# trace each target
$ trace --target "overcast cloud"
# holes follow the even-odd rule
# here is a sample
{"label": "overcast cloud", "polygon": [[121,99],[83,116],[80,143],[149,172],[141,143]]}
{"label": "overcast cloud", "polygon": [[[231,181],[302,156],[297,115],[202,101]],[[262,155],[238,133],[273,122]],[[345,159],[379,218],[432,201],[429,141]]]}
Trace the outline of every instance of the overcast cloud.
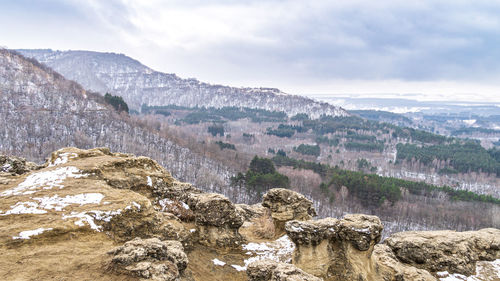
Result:
{"label": "overcast cloud", "polygon": [[500,1],[402,1],[371,1],[351,0],[323,1],[267,0],[257,1],[205,0],[159,1],[120,0],[62,1],[0,0],[0,44],[12,48],[83,49],[124,53],[157,70],[178,74],[183,77],[195,77],[203,81],[240,86],[261,86],[278,87],[295,94],[320,93],[336,94],[353,93],[419,93],[446,98],[453,94],[463,99],[486,99],[500,101]]}

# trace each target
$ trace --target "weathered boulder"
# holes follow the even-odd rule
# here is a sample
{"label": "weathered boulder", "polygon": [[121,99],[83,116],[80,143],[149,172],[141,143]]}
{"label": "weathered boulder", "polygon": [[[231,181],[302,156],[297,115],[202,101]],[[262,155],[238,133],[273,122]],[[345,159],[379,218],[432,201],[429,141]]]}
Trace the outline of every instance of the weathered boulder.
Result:
{"label": "weathered boulder", "polygon": [[349,214],[339,221],[336,230],[338,236],[338,240],[350,242],[354,248],[360,251],[365,251],[372,250],[374,245],[380,241],[383,228],[383,225],[378,217],[360,214]]}
{"label": "weathered boulder", "polygon": [[322,279],[314,276],[305,272],[291,264],[277,262],[269,260],[262,260],[251,263],[248,267],[247,271],[247,275],[250,281],[321,281]]}
{"label": "weathered boulder", "polygon": [[281,236],[284,232],[284,227],[286,222],[292,220],[304,221],[312,219],[312,217],[316,216],[316,212],[311,201],[301,194],[287,189],[280,188],[276,188],[268,191],[264,196],[262,205],[270,209],[275,226],[275,236]]}
{"label": "weathered boulder", "polygon": [[245,204],[235,204],[236,207],[239,211],[242,216],[243,216],[244,220],[249,222],[260,217],[264,216],[266,213],[267,209],[260,204],[249,205]]}
{"label": "weathered boulder", "polygon": [[195,219],[195,224],[197,228],[198,241],[202,244],[207,246],[223,248],[229,248],[241,246],[243,239],[238,230],[243,225],[243,217],[240,212],[232,202],[223,195],[210,193],[202,193],[200,194],[190,194],[187,203],[194,213]]}
{"label": "weathered boulder", "polygon": [[188,259],[180,242],[176,241],[162,241],[156,238],[146,239],[136,238],[107,253],[114,256],[111,261],[112,266],[119,272],[124,272],[141,278],[162,281],[170,281],[179,280],[183,275],[188,263]]}
{"label": "weathered boulder", "polygon": [[16,157],[12,156],[0,155],[0,173],[7,173],[11,175],[20,175],[26,173],[30,171],[38,169],[42,167],[34,163],[26,161],[24,158]]}
{"label": "weathered boulder", "polygon": [[293,221],[287,222],[285,227],[287,234],[296,246],[292,260],[294,265],[309,273],[319,277],[326,278],[331,274],[332,259],[335,257],[330,244],[336,239],[336,228],[338,224],[338,220],[333,218],[326,218],[321,220],[311,221]]}
{"label": "weathered boulder", "polygon": [[383,242],[390,247],[398,259],[404,263],[432,272],[445,271],[452,273],[459,273],[467,276],[475,274],[476,264],[477,261],[491,261],[500,258],[500,230],[496,229],[484,229],[477,231],[458,232],[450,231],[418,231],[395,233],[388,238]]}
{"label": "weathered boulder", "polygon": [[378,244],[374,246],[373,256],[373,260],[376,265],[376,269],[377,275],[373,276],[372,280],[382,280],[386,281],[390,280],[397,281],[438,281],[432,274],[425,270],[417,268],[407,264],[401,263],[396,257],[392,251],[387,245],[383,244]]}
{"label": "weathered boulder", "polygon": [[372,258],[372,254],[375,244],[380,241],[381,234],[383,227],[380,220],[376,216],[356,215],[347,215],[341,220],[330,218],[314,221],[304,221],[306,222],[294,221],[288,222],[285,227],[287,234],[296,245],[296,247],[293,258],[293,264],[309,273],[327,280],[383,280],[381,279],[376,279],[377,275],[376,265]]}

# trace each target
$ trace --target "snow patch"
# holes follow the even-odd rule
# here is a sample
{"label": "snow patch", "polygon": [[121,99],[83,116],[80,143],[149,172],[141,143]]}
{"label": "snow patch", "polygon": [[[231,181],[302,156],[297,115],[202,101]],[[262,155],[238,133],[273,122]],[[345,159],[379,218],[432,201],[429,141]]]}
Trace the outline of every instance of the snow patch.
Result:
{"label": "snow patch", "polygon": [[214,264],[220,266],[224,266],[226,263],[216,258],[215,258],[212,260]]}
{"label": "snow patch", "polygon": [[236,265],[232,264],[234,265],[230,265],[238,271],[246,271],[247,267],[248,266],[242,266]]}
{"label": "snow patch", "polygon": [[476,263],[476,275],[467,276],[460,274],[456,273],[452,274],[446,271],[436,273],[440,281],[471,281],[494,280],[500,280],[500,259],[496,259],[495,261],[488,262],[484,261],[480,261]]}
{"label": "snow patch", "polygon": [[152,180],[150,176],[147,176],[147,185],[151,187],[153,186]]}
{"label": "snow patch", "polygon": [[470,126],[474,124],[474,122],[475,124],[477,120],[475,119],[470,119],[468,120],[462,120],[464,123]]}
{"label": "snow patch", "polygon": [[45,210],[50,210],[61,211],[67,206],[73,204],[85,205],[86,204],[99,204],[104,197],[104,195],[97,193],[84,193],[86,194],[68,195],[64,197],[59,197],[58,195],[32,198],[34,200],[39,202],[19,202],[12,206],[10,210],[0,215],[23,214],[43,214],[48,212]]}
{"label": "snow patch", "polygon": [[363,229],[355,228],[351,228],[352,230],[356,232],[361,233],[371,234],[371,232],[369,228],[368,227],[366,228],[361,228]]}
{"label": "snow patch", "polygon": [[102,226],[97,225],[94,220],[109,222],[114,216],[121,214],[122,210],[118,209],[119,210],[103,211],[93,211],[83,212],[77,213],[79,212],[73,212],[67,216],[63,214],[62,219],[64,220],[70,218],[75,218],[79,219],[75,221],[75,225],[81,226],[85,226],[85,221],[90,227],[90,228],[99,232],[102,231]]}
{"label": "snow patch", "polygon": [[291,225],[291,230],[294,232],[300,232],[304,231],[302,227],[298,226],[300,227],[297,227],[293,225]]}
{"label": "snow patch", "polygon": [[48,212],[37,208],[39,207],[37,203],[33,202],[17,202],[15,205],[11,206],[11,209],[7,211],[3,214],[0,214],[2,216],[8,215],[27,214],[43,214]]}
{"label": "snow patch", "polygon": [[45,196],[46,197],[32,198],[37,201],[38,201],[41,208],[50,210],[53,209],[56,211],[62,211],[64,207],[73,204],[85,205],[88,204],[99,204],[104,197],[101,193],[83,193],[85,194],[69,195],[60,198],[57,194],[51,197]]}
{"label": "snow patch", "polygon": [[248,265],[256,261],[267,259],[273,260],[279,262],[291,262],[291,256],[295,248],[295,244],[291,241],[287,235],[285,235],[274,241],[270,242],[256,243],[249,243],[242,246],[247,255],[254,255],[254,256],[244,260],[244,266],[236,265],[230,265],[234,268],[239,271],[243,271],[247,269]]}
{"label": "snow patch", "polygon": [[7,172],[10,170],[11,166],[9,163],[4,164],[1,168],[0,171]]}
{"label": "snow patch", "polygon": [[50,163],[48,167],[56,166],[59,165],[67,163],[70,159],[73,159],[79,156],[75,153],[61,153],[63,154],[59,154],[57,158],[52,162]]}
{"label": "snow patch", "polygon": [[87,176],[86,174],[81,174],[79,169],[72,166],[58,168],[50,171],[37,172],[29,175],[24,181],[14,188],[3,191],[0,196],[7,196],[25,194],[31,194],[37,192],[36,189],[42,188],[45,189],[51,189],[57,187],[61,189],[64,188],[63,181],[67,178],[79,178]]}
{"label": "snow patch", "polygon": [[49,231],[53,229],[54,228],[40,228],[33,230],[23,231],[19,233],[19,236],[14,236],[13,239],[30,239],[31,236],[39,235],[45,231]]}

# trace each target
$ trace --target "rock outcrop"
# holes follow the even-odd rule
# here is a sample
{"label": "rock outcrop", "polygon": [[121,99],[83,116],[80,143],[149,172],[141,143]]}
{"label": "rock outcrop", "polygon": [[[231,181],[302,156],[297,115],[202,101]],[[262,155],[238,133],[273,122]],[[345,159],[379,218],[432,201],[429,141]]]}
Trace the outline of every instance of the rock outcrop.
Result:
{"label": "rock outcrop", "polygon": [[284,232],[285,222],[293,220],[304,221],[309,220],[316,215],[316,212],[311,201],[301,194],[287,189],[280,188],[276,188],[268,191],[263,198],[262,206],[269,208],[271,211],[271,216],[275,225],[275,236],[281,236]]}
{"label": "rock outcrop", "polygon": [[373,263],[376,264],[376,275],[372,276],[372,279],[367,280],[379,280],[384,281],[388,280],[401,281],[436,281],[436,278],[432,274],[425,270],[417,268],[399,261],[390,248],[384,244],[378,244],[374,246],[373,257]]}
{"label": "rock outcrop", "polygon": [[[112,153],[106,148],[83,150],[75,148],[66,148],[54,152],[44,166],[31,170],[31,164],[24,164],[20,159],[6,160],[16,164],[15,174],[2,174],[8,181],[0,185],[0,249],[3,254],[0,260],[10,272],[0,272],[1,280],[29,280],[35,275],[42,280],[57,278],[66,280],[69,276],[76,280],[129,280],[138,278],[156,280],[246,280],[246,275],[252,280],[310,280],[403,281],[407,280],[428,281],[444,278],[477,274],[495,275],[500,269],[500,230],[494,229],[466,232],[438,231],[397,233],[379,245],[383,226],[377,217],[365,215],[347,215],[341,219],[327,218],[319,220],[310,220],[315,213],[311,202],[297,192],[281,189],[272,189],[266,194],[263,205],[235,205],[222,195],[202,192],[191,185],[178,182],[156,162],[148,158],[119,153]],[[277,239],[272,236],[257,235],[255,227],[268,232],[282,226],[286,234]],[[238,232],[245,220],[249,226]],[[487,279],[474,275],[477,280]],[[117,242],[124,245],[116,249]]]}
{"label": "rock outcrop", "polygon": [[118,271],[145,279],[149,279],[157,281],[173,281],[180,280],[183,276],[188,263],[188,259],[180,242],[176,241],[161,241],[156,238],[147,239],[143,240],[139,238],[136,238],[113,250],[107,253],[113,256],[111,261],[113,267]]}
{"label": "rock outcrop", "polygon": [[293,263],[298,267],[309,273],[327,280],[367,280],[376,274],[376,266],[373,261],[372,254],[374,247],[380,240],[383,227],[380,220],[376,216],[358,215],[347,215],[341,220],[330,218],[314,221],[291,221],[286,224],[286,230],[287,234],[292,240],[296,244],[296,248],[293,259]]}
{"label": "rock outcrop", "polygon": [[314,276],[305,272],[291,264],[277,262],[269,260],[260,260],[262,261],[257,261],[250,264],[247,270],[247,275],[250,281],[321,281],[322,279]]}
{"label": "rock outcrop", "polygon": [[387,238],[384,243],[391,248],[397,258],[402,262],[432,272],[446,271],[450,273],[459,273],[467,276],[475,274],[476,262],[481,261],[492,261],[500,258],[500,230],[496,229],[483,229],[478,231],[457,232],[451,231],[430,231],[408,232],[396,233]]}
{"label": "rock outcrop", "polygon": [[224,196],[219,194],[204,193],[202,194],[193,194],[188,198],[187,203],[194,213],[195,217],[195,222],[199,243],[208,246],[222,248],[227,248],[238,247],[242,244],[243,239],[238,230],[243,225],[243,217],[234,204]]}
{"label": "rock outcrop", "polygon": [[14,176],[24,174],[30,171],[38,169],[42,167],[32,162],[25,161],[26,159],[18,157],[4,155],[0,155],[0,173],[6,173]]}

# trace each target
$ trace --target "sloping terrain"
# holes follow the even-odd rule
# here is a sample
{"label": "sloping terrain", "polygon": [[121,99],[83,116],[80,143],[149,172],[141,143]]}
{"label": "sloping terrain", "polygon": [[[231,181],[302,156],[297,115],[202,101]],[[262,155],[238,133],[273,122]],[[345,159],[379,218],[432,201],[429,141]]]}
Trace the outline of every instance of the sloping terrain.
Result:
{"label": "sloping terrain", "polygon": [[166,167],[179,179],[191,182],[202,188],[211,188],[215,185],[225,186],[230,176],[234,173],[231,168],[180,145],[167,133],[161,133],[144,122],[116,112],[110,106],[106,105],[101,95],[84,90],[79,84],[65,79],[61,75],[33,60],[28,59],[17,53],[5,50],[0,50],[0,125],[0,153],[23,156],[31,161],[41,162],[51,152],[65,146],[72,146],[84,148],[105,146],[115,151],[124,151],[152,157]]}
{"label": "sloping terrain", "polygon": [[358,214],[346,215],[341,219],[310,220],[315,213],[312,202],[296,192],[285,189],[272,189],[264,197],[263,203],[258,205],[235,205],[222,195],[205,193],[188,184],[179,182],[152,159],[120,153],[112,153],[106,148],[83,150],[72,148],[65,148],[54,152],[44,166],[36,167],[29,163],[19,164],[17,169],[0,173],[0,223],[2,230],[0,237],[0,279],[5,280],[155,280],[159,281],[272,280],[306,280],[317,281],[364,280],[368,281],[397,280],[498,280],[500,272],[500,230],[494,229],[466,232],[443,231],[398,233],[379,244],[383,227],[378,217]]}
{"label": "sloping terrain", "polygon": [[131,58],[121,54],[92,52],[88,51],[19,50],[23,55],[33,58],[49,66],[69,79],[76,81],[87,89],[103,93],[108,92],[123,97],[128,104],[135,110],[139,110],[143,104],[153,106],[175,105],[193,107],[214,107],[218,108],[228,106],[256,108],[274,111],[283,111],[292,116],[299,113],[305,113],[312,117],[317,118],[323,114],[331,116],[347,116],[347,112],[340,108],[329,104],[320,102],[304,97],[285,94],[278,89],[264,88],[238,88],[204,83],[194,79],[182,79],[174,74],[168,74],[155,71],[143,65],[139,62]]}

